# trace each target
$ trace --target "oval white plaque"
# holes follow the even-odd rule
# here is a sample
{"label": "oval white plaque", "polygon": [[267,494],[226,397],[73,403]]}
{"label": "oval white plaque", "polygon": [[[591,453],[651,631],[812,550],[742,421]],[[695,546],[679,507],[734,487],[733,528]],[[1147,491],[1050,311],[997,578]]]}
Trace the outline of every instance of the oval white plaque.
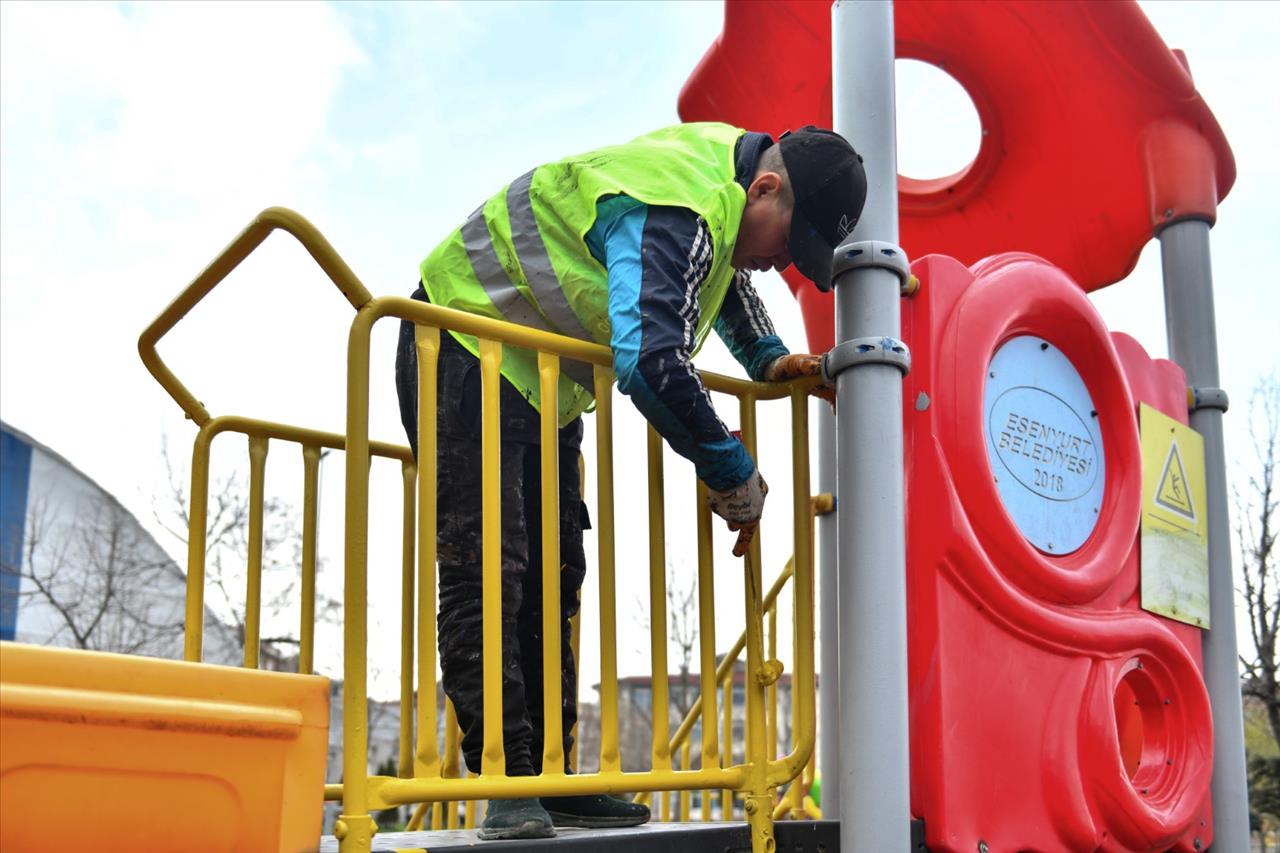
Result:
{"label": "oval white plaque", "polygon": [[1057,556],[1078,549],[1089,537],[1097,523],[1105,482],[1105,461],[1097,414],[1080,374],[1062,352],[1040,337],[1022,336],[1007,341],[996,351],[989,368],[984,395],[986,438],[989,461],[1003,504],[1024,536],[1038,549]]}

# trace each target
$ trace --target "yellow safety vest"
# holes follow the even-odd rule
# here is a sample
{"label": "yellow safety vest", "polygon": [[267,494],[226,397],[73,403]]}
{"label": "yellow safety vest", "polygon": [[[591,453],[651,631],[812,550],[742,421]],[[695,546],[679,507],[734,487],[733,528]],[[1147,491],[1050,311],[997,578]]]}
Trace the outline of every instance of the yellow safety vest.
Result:
{"label": "yellow safety vest", "polygon": [[[595,222],[597,201],[621,193],[649,205],[688,208],[706,220],[713,245],[713,264],[699,291],[700,316],[695,335],[695,351],[701,346],[719,312],[734,272],[730,262],[747,196],[735,179],[735,144],[744,131],[723,123],[691,123],[658,130],[622,145],[603,148],[538,167],[500,190],[443,241],[421,264],[422,283],[432,303],[609,346],[608,272],[591,254],[584,239]],[[594,405],[591,365],[563,359],[559,393],[559,424],[564,426]],[[539,383],[536,352],[506,345],[500,372],[540,411]],[[478,342],[473,336],[453,334],[471,353],[479,355]]]}

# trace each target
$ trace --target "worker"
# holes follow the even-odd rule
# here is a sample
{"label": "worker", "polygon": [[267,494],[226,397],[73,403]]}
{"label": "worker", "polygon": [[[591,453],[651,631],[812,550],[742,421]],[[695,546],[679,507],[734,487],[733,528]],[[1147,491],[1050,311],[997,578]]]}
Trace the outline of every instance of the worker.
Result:
{"label": "worker", "polygon": [[[690,360],[713,328],[755,381],[784,381],[820,373],[820,356],[788,352],[751,283],[751,272],[795,266],[822,290],[830,289],[833,252],[858,220],[867,191],[861,160],[847,141],[832,131],[808,127],[778,139],[718,123],[690,123],[662,129],[631,141],[538,167],[516,179],[479,207],[421,263],[417,300],[609,346],[618,387],[675,450],[691,461],[708,491],[711,510],[739,532],[734,554],[743,554],[760,520],[768,488],[750,455],[719,418]],[[440,652],[444,687],[456,710],[468,769],[480,773],[483,739],[480,376],[477,338],[453,332],[442,335],[438,363],[437,470]],[[500,382],[503,737],[507,776],[532,776],[543,769],[541,601],[540,385],[535,351],[504,345]],[[593,404],[592,366],[563,358],[558,393],[562,733],[565,756],[571,752],[578,683],[568,634],[586,569],[582,530],[589,525],[578,471],[583,415]],[[486,840],[554,836],[553,826],[608,827],[636,825],[649,819],[647,807],[608,795],[491,800],[478,835]],[[414,324],[402,323],[395,376],[402,421],[417,454],[417,365]]]}

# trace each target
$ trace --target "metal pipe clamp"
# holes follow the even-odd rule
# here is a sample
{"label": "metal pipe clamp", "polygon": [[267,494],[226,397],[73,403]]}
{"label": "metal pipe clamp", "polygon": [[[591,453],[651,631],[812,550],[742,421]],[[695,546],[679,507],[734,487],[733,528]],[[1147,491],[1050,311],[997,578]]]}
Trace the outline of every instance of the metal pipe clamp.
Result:
{"label": "metal pipe clamp", "polygon": [[910,354],[907,345],[899,339],[888,337],[859,337],[841,343],[822,356],[821,366],[823,378],[829,383],[834,382],[836,376],[849,368],[865,364],[887,364],[898,368],[905,377],[910,371]]}
{"label": "metal pipe clamp", "polygon": [[854,269],[865,268],[880,268],[894,272],[899,278],[901,288],[907,289],[912,278],[907,256],[899,246],[891,242],[870,240],[842,244],[835,250],[832,275],[833,282],[842,274]]}
{"label": "metal pipe clamp", "polygon": [[1229,403],[1227,392],[1223,388],[1189,386],[1187,390],[1189,412],[1194,412],[1201,409],[1215,409],[1225,413],[1228,409]]}

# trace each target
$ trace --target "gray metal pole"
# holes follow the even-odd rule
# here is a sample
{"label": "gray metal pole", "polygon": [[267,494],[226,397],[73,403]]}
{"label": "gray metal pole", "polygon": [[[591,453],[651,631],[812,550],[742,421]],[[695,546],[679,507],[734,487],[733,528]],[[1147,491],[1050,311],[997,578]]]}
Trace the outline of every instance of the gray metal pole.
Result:
{"label": "gray metal pole", "polygon": [[[837,507],[840,637],[840,709],[839,760],[841,849],[904,853],[910,849],[909,762],[902,405],[902,373],[893,365],[864,363],[837,373]],[[868,180],[867,204],[849,241],[876,240],[896,244],[898,236],[895,120],[893,4],[886,2],[836,1],[832,11],[834,129],[849,139],[863,156]],[[897,338],[900,333],[900,278],[891,270],[869,267],[849,270],[837,278],[836,346],[857,337]]]}
{"label": "gray metal pole", "polygon": [[[836,820],[840,818],[839,734],[840,729],[839,668],[839,629],[837,547],[837,518],[834,512],[817,518],[818,548],[820,658],[819,717],[820,727],[818,769],[822,775],[821,806],[824,819]],[[817,406],[819,465],[817,480],[820,492],[836,494],[836,423],[834,414],[826,404]]]}
{"label": "gray metal pole", "polygon": [[[1208,519],[1210,629],[1204,635],[1205,676],[1214,719],[1214,767],[1211,789],[1214,817],[1214,850],[1230,853],[1249,849],[1250,841],[1242,707],[1235,624],[1235,606],[1221,409],[1201,407],[1191,413],[1190,424],[1204,439]],[[1187,219],[1167,226],[1159,232],[1164,283],[1167,334],[1170,357],[1183,368],[1193,389],[1217,389],[1219,380],[1208,222]]]}

